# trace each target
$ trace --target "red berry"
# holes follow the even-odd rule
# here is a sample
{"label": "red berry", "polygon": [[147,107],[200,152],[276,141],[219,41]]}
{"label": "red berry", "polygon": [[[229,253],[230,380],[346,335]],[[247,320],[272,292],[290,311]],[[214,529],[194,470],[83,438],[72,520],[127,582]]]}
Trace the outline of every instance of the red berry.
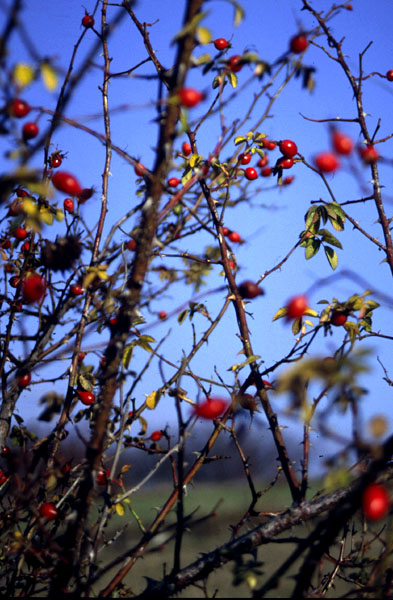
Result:
{"label": "red berry", "polygon": [[160,440],[163,436],[163,434],[161,430],[156,430],[158,431],[155,431],[151,434],[150,439],[154,442],[156,442]]}
{"label": "red berry", "polygon": [[352,4],[349,4],[345,6],[346,9],[350,11],[354,10],[353,9],[353,8]]}
{"label": "red berry", "polygon": [[27,102],[21,99],[15,98],[11,103],[9,107],[9,112],[10,110],[11,115],[17,118],[22,118],[28,115],[31,110],[31,108]]}
{"label": "red berry", "polygon": [[264,139],[263,142],[263,147],[267,149],[268,150],[274,150],[276,147],[276,142],[269,140]]}
{"label": "red berry", "polygon": [[139,163],[138,163],[134,166],[134,170],[137,176],[142,177],[147,173],[147,169],[146,168],[143,164]]}
{"label": "red berry", "polygon": [[92,188],[83,188],[80,193],[79,192],[77,196],[79,204],[83,204],[84,203],[94,195],[95,190],[92,186]]}
{"label": "red berry", "polygon": [[81,351],[81,352],[78,353],[78,361],[83,361],[86,356],[86,352]]}
{"label": "red berry", "polygon": [[191,154],[192,150],[191,145],[187,142],[183,142],[182,147],[182,151],[185,156],[189,156]]}
{"label": "red berry", "polygon": [[393,80],[393,70],[389,70],[388,72],[387,70],[386,77],[389,82],[392,82]]}
{"label": "red berry", "polygon": [[28,253],[30,249],[30,244],[27,240],[26,242],[24,242],[20,249],[22,253]]}
{"label": "red berry", "polygon": [[244,299],[252,299],[260,295],[264,295],[263,289],[258,286],[254,281],[246,280],[239,285],[238,288],[240,296]]}
{"label": "red berry", "polygon": [[22,293],[23,297],[23,301],[28,304],[41,300],[45,294],[47,287],[45,280],[42,276],[36,273],[32,273],[27,275],[23,283]]}
{"label": "red berry", "polygon": [[344,312],[340,311],[336,310],[338,311],[333,311],[330,320],[331,324],[335,326],[341,326],[345,324],[347,320],[347,316]]}
{"label": "red berry", "polygon": [[266,167],[267,164],[269,159],[267,155],[264,155],[266,156],[260,158],[257,164],[257,166],[261,168]]}
{"label": "red berry", "polygon": [[228,238],[231,242],[235,243],[239,243],[242,242],[242,239],[238,232],[233,231],[228,234]]}
{"label": "red berry", "polygon": [[31,382],[31,374],[29,373],[24,373],[18,376],[17,382],[20,387],[27,387]]}
{"label": "red berry", "polygon": [[24,140],[27,140],[35,138],[38,134],[39,133],[39,129],[36,123],[31,121],[25,123],[22,130],[22,133]]}
{"label": "red berry", "polygon": [[302,317],[308,306],[307,298],[303,295],[299,295],[291,298],[287,305],[287,319],[294,319]]}
{"label": "red berry", "polygon": [[350,137],[345,134],[340,132],[334,131],[332,137],[332,144],[334,149],[338,154],[345,155],[349,155],[352,151],[353,147],[353,143]]}
{"label": "red berry", "polygon": [[292,158],[280,158],[278,162],[278,166],[284,169],[291,169],[294,164],[294,162]]}
{"label": "red berry", "polygon": [[11,241],[9,239],[5,239],[1,241],[1,244],[0,244],[3,249],[10,249],[11,247]]}
{"label": "red berry", "polygon": [[266,177],[267,177],[271,176],[272,172],[272,168],[268,167],[265,167],[265,168],[261,170],[261,176]]}
{"label": "red berry", "polygon": [[58,515],[58,511],[54,503],[43,503],[40,508],[39,512],[41,517],[47,520],[54,520],[56,519]]}
{"label": "red berry", "polygon": [[86,14],[82,19],[81,23],[83,27],[87,28],[85,29],[93,27],[95,22],[93,17],[90,15]]}
{"label": "red berry", "polygon": [[238,161],[240,161],[240,164],[245,165],[249,164],[251,160],[252,156],[252,154],[250,153],[245,153],[247,154],[241,153],[238,158]]}
{"label": "red berry", "polygon": [[22,198],[29,196],[29,192],[25,190],[24,189],[19,187],[15,191],[15,195],[16,193],[17,197]]}
{"label": "red berry", "polygon": [[110,471],[111,470],[102,468],[98,470],[96,480],[99,485],[106,485],[107,483],[107,481],[110,476]]}
{"label": "red berry", "polygon": [[52,179],[52,183],[56,189],[64,193],[72,196],[76,196],[81,193],[82,189],[77,179],[71,174],[65,171],[58,171],[53,175]]}
{"label": "red berry", "polygon": [[249,180],[254,180],[258,178],[258,174],[255,168],[251,167],[248,167],[245,171],[244,173],[246,178]]}
{"label": "red berry", "polygon": [[179,91],[179,98],[181,106],[188,108],[194,107],[201,102],[204,98],[204,94],[198,90],[191,88],[184,88]]}
{"label": "red berry", "polygon": [[221,51],[229,47],[229,42],[224,38],[218,38],[214,41],[214,45],[216,49]]}
{"label": "red berry", "polygon": [[167,312],[165,311],[160,311],[158,314],[158,315],[161,320],[165,320],[167,317]]}
{"label": "red berry", "polygon": [[376,148],[371,144],[366,146],[362,146],[359,148],[359,152],[360,156],[364,163],[369,164],[373,163],[377,161],[379,157],[379,154]]}
{"label": "red berry", "polygon": [[285,177],[282,182],[283,185],[289,185],[293,182],[294,178],[294,176],[287,176],[289,177]]}
{"label": "red berry", "polygon": [[63,207],[64,205],[64,210],[70,213],[72,213],[74,210],[74,201],[71,199],[73,198],[67,198],[64,200]]}
{"label": "red berry", "polygon": [[10,278],[9,283],[11,287],[16,288],[18,286],[20,279],[20,277],[16,275],[15,275]]}
{"label": "red berry", "polygon": [[62,162],[62,157],[60,153],[55,153],[55,154],[51,156],[49,160],[51,168],[57,168],[61,166]]}
{"label": "red berry", "polygon": [[168,185],[171,187],[177,187],[179,185],[180,181],[178,178],[174,177],[173,177],[168,180]]}
{"label": "red berry", "polygon": [[207,400],[198,405],[194,409],[194,414],[199,417],[207,419],[215,419],[221,415],[225,411],[229,404],[229,402],[223,399],[219,398],[208,398]]}
{"label": "red berry", "polygon": [[77,284],[73,284],[72,286],[71,284],[70,290],[71,294],[75,295],[73,296],[81,295],[85,292],[84,291],[81,285]]}
{"label": "red berry", "polygon": [[282,141],[281,141],[279,145],[279,148],[282,154],[287,158],[292,158],[296,155],[298,151],[296,143],[291,140],[286,139]]}
{"label": "red berry", "polygon": [[28,233],[26,229],[22,227],[18,227],[14,229],[13,234],[18,240],[25,240],[28,235]]}
{"label": "red berry", "polygon": [[7,458],[11,456],[11,451],[9,447],[7,446],[5,446],[2,448],[1,455],[3,458]]}
{"label": "red berry", "polygon": [[314,162],[319,171],[326,173],[330,173],[336,171],[340,166],[339,160],[335,154],[331,152],[321,152],[315,156]]}
{"label": "red berry", "polygon": [[126,245],[128,250],[133,251],[135,251],[136,247],[136,241],[134,239],[130,239],[127,243]]}
{"label": "red berry", "polygon": [[290,41],[290,51],[296,54],[300,54],[301,53],[306,49],[308,45],[308,41],[305,35],[303,34],[298,34],[294,36],[293,36]]}
{"label": "red berry", "polygon": [[84,405],[89,406],[93,404],[95,400],[95,395],[92,393],[87,391],[81,390],[77,390],[77,394],[80,400]]}
{"label": "red berry", "polygon": [[362,506],[363,512],[366,518],[372,521],[380,520],[388,514],[390,506],[390,502],[388,494],[384,486],[374,483],[366,487],[363,493],[362,500]]}
{"label": "red berry", "polygon": [[228,63],[229,70],[230,70],[235,73],[239,72],[243,67],[243,65],[239,63],[242,57],[239,55],[235,55],[231,57],[230,56]]}
{"label": "red berry", "polygon": [[7,477],[3,471],[0,471],[0,485],[2,485],[6,482],[8,478]]}
{"label": "red berry", "polygon": [[231,230],[229,228],[225,227],[223,227],[222,231],[224,236],[228,236],[231,232]]}

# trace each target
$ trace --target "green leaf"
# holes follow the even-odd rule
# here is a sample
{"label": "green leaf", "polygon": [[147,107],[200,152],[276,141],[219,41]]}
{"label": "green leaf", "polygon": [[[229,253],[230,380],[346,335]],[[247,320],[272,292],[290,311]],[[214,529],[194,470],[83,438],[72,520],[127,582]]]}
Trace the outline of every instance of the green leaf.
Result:
{"label": "green leaf", "polygon": [[309,230],[313,222],[313,220],[315,213],[317,210],[317,206],[313,205],[307,212],[305,216],[305,222],[306,230]]}
{"label": "green leaf", "polygon": [[319,251],[321,242],[318,238],[314,238],[310,240],[307,240],[307,243],[305,253],[305,257],[307,260],[311,258]]}
{"label": "green leaf", "polygon": [[124,352],[122,358],[122,364],[125,369],[128,369],[132,356],[135,345],[136,340],[133,340],[132,342],[125,347]]}
{"label": "green leaf", "polygon": [[186,309],[180,313],[177,320],[180,325],[183,323],[187,316],[190,310]]}
{"label": "green leaf", "polygon": [[324,246],[325,253],[329,263],[332,269],[335,270],[337,266],[338,262],[338,258],[336,253],[332,248],[328,246]]}
{"label": "green leaf", "polygon": [[321,235],[323,241],[339,248],[342,249],[342,245],[340,241],[327,230],[326,229],[323,229],[319,230],[319,235]]}
{"label": "green leaf", "polygon": [[276,312],[272,320],[273,321],[277,320],[286,316],[287,314],[287,307],[282,307]]}
{"label": "green leaf", "polygon": [[318,206],[318,213],[324,224],[326,224],[326,223],[328,219],[328,213],[325,207],[326,206]]}
{"label": "green leaf", "polygon": [[152,354],[153,350],[150,345],[150,342],[155,342],[155,339],[150,336],[146,335],[141,335],[136,342],[136,344],[148,352]]}
{"label": "green leaf", "polygon": [[340,218],[342,217],[337,217],[337,219],[332,219],[334,218],[329,217],[329,219],[333,227],[336,231],[343,231],[344,229],[344,221]]}
{"label": "green leaf", "polygon": [[261,357],[257,355],[253,355],[246,359],[244,362],[237,364],[232,365],[228,370],[229,371],[238,371],[242,369],[245,366],[251,363],[256,361],[256,360]]}
{"label": "green leaf", "polygon": [[343,210],[338,203],[333,202],[326,205],[326,209],[328,212],[329,217],[336,218],[337,216],[341,218],[343,222],[344,220],[345,222],[345,214]]}

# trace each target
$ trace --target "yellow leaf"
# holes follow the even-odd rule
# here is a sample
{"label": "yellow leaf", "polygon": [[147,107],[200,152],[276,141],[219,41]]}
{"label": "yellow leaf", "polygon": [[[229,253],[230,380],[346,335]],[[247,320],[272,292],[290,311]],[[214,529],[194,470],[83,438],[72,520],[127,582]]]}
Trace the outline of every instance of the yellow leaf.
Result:
{"label": "yellow leaf", "polygon": [[14,81],[18,87],[23,88],[29,85],[33,81],[34,77],[34,69],[30,66],[24,63],[19,63],[14,67],[13,78]]}
{"label": "yellow leaf", "polygon": [[40,212],[40,220],[43,222],[48,225],[52,225],[54,220],[53,214],[47,208],[43,207],[41,207]]}
{"label": "yellow leaf", "polygon": [[197,32],[197,37],[200,43],[203,44],[208,44],[211,40],[211,33],[209,29],[205,27],[201,26],[197,27],[196,34]]}
{"label": "yellow leaf", "polygon": [[41,66],[41,76],[44,84],[46,88],[50,91],[55,91],[58,85],[58,81],[57,74],[55,70],[51,65],[47,63],[43,63]]}
{"label": "yellow leaf", "polygon": [[92,272],[88,272],[84,277],[82,284],[83,289],[84,288],[88,288],[91,283],[95,280],[96,276],[96,274]]}
{"label": "yellow leaf", "polygon": [[46,489],[47,491],[51,491],[56,488],[57,483],[57,479],[55,475],[54,474],[50,474],[46,482]]}
{"label": "yellow leaf", "polygon": [[120,516],[124,516],[125,512],[124,506],[120,503],[116,503],[115,505],[116,513]]}
{"label": "yellow leaf", "polygon": [[38,212],[38,208],[37,203],[32,200],[28,199],[22,201],[22,208],[24,212],[27,216],[34,217]]}
{"label": "yellow leaf", "polygon": [[147,408],[151,409],[149,410],[154,410],[156,407],[159,401],[161,395],[161,391],[155,391],[146,396],[146,402]]}
{"label": "yellow leaf", "polygon": [[61,209],[57,209],[55,213],[55,218],[58,222],[62,222],[64,219],[64,213]]}
{"label": "yellow leaf", "polygon": [[193,168],[196,164],[199,158],[200,159],[201,159],[200,155],[196,154],[192,154],[189,159],[189,163],[191,168]]}

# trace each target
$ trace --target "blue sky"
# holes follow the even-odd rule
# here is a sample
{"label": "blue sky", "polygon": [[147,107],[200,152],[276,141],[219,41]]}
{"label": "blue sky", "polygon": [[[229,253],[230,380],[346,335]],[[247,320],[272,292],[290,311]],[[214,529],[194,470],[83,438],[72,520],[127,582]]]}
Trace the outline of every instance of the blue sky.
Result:
{"label": "blue sky", "polygon": [[[294,339],[289,326],[282,321],[272,322],[273,315],[292,295],[312,291],[309,296],[313,309],[320,298],[344,300],[354,293],[363,293],[364,287],[339,274],[345,269],[360,274],[368,283],[368,287],[391,295],[391,276],[380,252],[347,223],[344,232],[336,234],[343,245],[335,278],[323,283],[332,272],[322,251],[310,261],[304,260],[304,249],[298,248],[282,269],[269,276],[263,284],[266,295],[249,305],[252,340],[255,351],[269,367],[291,348]],[[275,189],[271,180],[259,179],[251,184],[260,190],[251,203],[228,211],[225,224],[239,232],[246,242],[235,251],[241,269],[236,280],[257,279],[279,262],[296,242],[304,226],[304,216],[312,200],[329,198],[320,178],[300,163],[287,173],[295,176],[294,184],[283,189]],[[259,129],[273,139],[291,139],[296,141],[300,153],[309,161],[318,151],[330,149],[328,124],[306,121],[302,115],[315,119],[355,117],[355,109],[351,89],[340,68],[318,46],[309,46],[303,62],[315,68],[316,89],[310,94],[302,88],[300,79],[293,80],[273,106],[270,116]],[[213,38],[222,37],[233,40],[230,55],[252,50],[269,63],[287,51],[289,38],[300,29],[309,30],[316,24],[302,8],[300,0],[244,1],[245,19],[238,28],[233,26],[233,7],[223,0],[206,3],[207,14],[202,24],[209,28]],[[110,85],[109,103],[112,110],[112,141],[152,167],[158,126],[154,121],[157,83],[133,78],[117,78]],[[393,67],[393,40],[391,33],[393,6],[390,0],[380,0],[372,5],[364,0],[353,0],[353,11],[344,10],[331,24],[334,35],[341,40],[350,66],[357,71],[360,52],[373,40],[364,58],[364,71],[385,73]],[[49,56],[60,73],[66,69],[73,47],[81,32],[80,22],[86,8],[90,13],[95,4],[89,1],[50,2],[42,0],[38,12],[36,3],[27,2],[24,11],[24,24],[41,56]],[[104,147],[84,132],[65,126],[57,130],[52,143],[67,153],[65,168],[78,176],[84,186],[100,188],[104,159]],[[142,0],[134,7],[140,22],[148,22],[151,42],[162,64],[171,67],[175,50],[171,42],[181,23],[185,1]],[[230,308],[212,339],[191,365],[197,374],[214,377],[215,368],[227,379],[230,366],[241,361],[234,311]],[[384,374],[376,359],[377,355],[393,377],[391,341],[374,338],[365,344],[372,349],[370,362],[371,372],[361,383],[370,391],[361,403],[365,421],[374,414],[390,413],[391,390],[382,379]],[[68,116],[102,133],[102,120],[93,117],[102,114],[100,91],[102,58],[98,55],[67,109]],[[384,138],[392,132],[392,104],[393,84],[376,76],[365,81],[363,99],[370,131],[382,120],[377,138]],[[107,229],[139,200],[136,196],[136,178],[132,168],[115,154],[112,162]],[[115,73],[128,69],[147,57],[141,38],[129,19],[125,19],[110,42],[111,68]],[[342,169],[328,179],[339,202],[365,196],[369,187],[370,171],[355,157],[344,161]],[[172,333],[162,347],[170,360],[176,364],[192,345],[192,329],[188,320],[180,326],[175,317],[146,331],[158,340],[171,329]],[[391,139],[379,147],[384,160],[380,168],[388,218],[392,209],[392,143]],[[348,211],[371,235],[383,239],[372,203],[349,206]],[[200,128],[197,139],[199,153],[206,156],[214,149],[221,130],[218,116]],[[224,116],[228,125],[243,115],[261,84],[257,82],[251,85],[228,106]],[[53,109],[57,98],[38,81],[25,91],[24,96],[33,106]],[[214,95],[211,85],[212,76],[201,77],[198,69],[189,72],[187,84],[206,91],[208,99],[191,113],[193,119],[203,114]],[[176,293],[152,305],[153,310],[170,312],[193,298],[192,288],[177,286]],[[312,353],[331,355],[341,342],[344,332],[339,328],[325,338],[321,333]],[[392,302],[375,312],[373,329],[392,335]],[[21,396],[20,412],[27,418],[37,414],[36,402],[40,394],[37,386],[33,395],[27,392]],[[211,240],[201,232],[194,239],[186,238],[176,247],[199,254]],[[156,411],[148,415],[152,430],[171,417],[172,407],[168,408],[169,399],[164,399]],[[157,367],[143,380],[137,391],[138,399],[162,385]],[[98,217],[101,197],[98,192],[82,209],[86,221],[93,227]],[[10,63],[31,61],[19,39],[12,39]],[[249,131],[265,109],[267,101],[263,97],[242,132]],[[76,69],[96,36],[88,30],[76,61]],[[206,306],[214,316],[225,294],[206,296]],[[3,172],[12,164],[3,157],[11,142],[4,137],[1,141],[0,167]],[[341,129],[357,142],[361,141],[356,123],[343,123]],[[218,266],[205,290],[225,284]],[[348,418],[336,412],[331,418],[341,430],[349,426]],[[194,399],[197,389],[192,381],[182,379],[182,385]],[[251,67],[245,67],[239,75],[239,88],[252,74]],[[207,322],[197,315],[194,323],[198,334],[206,330]],[[223,161],[235,151],[231,142],[219,156]],[[312,4],[319,10],[328,8],[327,0],[317,0]],[[136,365],[146,361],[146,353],[135,354]],[[214,51],[210,45],[196,50],[195,55]],[[286,402],[278,397],[272,401],[279,411]],[[151,65],[145,65],[137,73],[153,73]],[[147,324],[157,321],[156,315],[146,313]],[[38,152],[32,163],[42,166],[42,156]],[[178,266],[179,259],[166,260],[166,266]],[[104,333],[98,340],[90,338],[88,344],[106,341]],[[163,368],[167,378],[173,373],[167,366]],[[270,89],[275,93],[279,85],[279,79]],[[175,142],[179,150],[184,137]],[[67,366],[64,361],[59,368],[62,373]],[[327,46],[322,37],[315,42]],[[173,175],[179,175],[174,162]],[[2,1],[1,8],[11,3]],[[61,205],[60,195],[54,199]]]}

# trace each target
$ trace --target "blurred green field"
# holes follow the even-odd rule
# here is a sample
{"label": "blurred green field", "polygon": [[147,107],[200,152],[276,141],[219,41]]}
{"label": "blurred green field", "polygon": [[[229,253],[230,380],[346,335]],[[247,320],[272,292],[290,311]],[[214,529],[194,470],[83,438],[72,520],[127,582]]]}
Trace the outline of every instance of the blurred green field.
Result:
{"label": "blurred green field", "polygon": [[[188,515],[198,509],[193,515],[193,521],[202,519],[219,504],[216,510],[217,516],[190,526],[184,533],[181,557],[181,567],[186,566],[199,558],[200,553],[205,553],[230,540],[232,531],[230,525],[237,524],[248,508],[250,497],[248,487],[237,482],[232,484],[218,485],[198,483],[188,488],[184,500],[185,514]],[[151,542],[148,547],[151,551],[137,562],[123,582],[135,593],[141,592],[146,586],[145,577],[159,579],[172,570],[174,543],[173,539],[165,544],[167,536],[159,533]],[[234,563],[231,562],[209,576],[207,584],[208,597],[228,597],[234,598],[251,597],[251,591],[246,582],[234,587]],[[131,497],[131,506],[147,528],[156,515],[156,510],[168,497],[169,491],[164,488],[148,489]],[[283,543],[276,543],[259,547],[257,560],[263,563],[261,569],[266,575],[257,576],[257,587],[264,582],[295,548],[295,544]],[[115,517],[108,528],[112,532],[124,526],[125,520],[130,521],[126,531],[111,548],[105,551],[105,559],[112,558],[121,551],[133,546],[139,539],[139,530],[135,519],[129,513],[122,517]],[[291,503],[286,486],[277,485],[258,501],[257,509],[261,511],[277,511],[287,508]],[[294,584],[293,577],[302,561],[302,557],[281,582],[279,588],[270,591],[265,597],[270,598],[289,598]],[[205,597],[201,588],[190,587],[175,597],[194,598]],[[284,538],[292,535],[305,537],[312,528],[311,523],[284,533]],[[269,517],[251,518],[238,533],[238,536],[253,528]],[[175,522],[176,513],[172,511],[168,516],[165,526]],[[335,597],[333,589],[326,597]],[[252,555],[246,555],[244,561],[250,560]],[[103,581],[96,590],[103,588]],[[107,576],[105,584],[111,579]]]}

